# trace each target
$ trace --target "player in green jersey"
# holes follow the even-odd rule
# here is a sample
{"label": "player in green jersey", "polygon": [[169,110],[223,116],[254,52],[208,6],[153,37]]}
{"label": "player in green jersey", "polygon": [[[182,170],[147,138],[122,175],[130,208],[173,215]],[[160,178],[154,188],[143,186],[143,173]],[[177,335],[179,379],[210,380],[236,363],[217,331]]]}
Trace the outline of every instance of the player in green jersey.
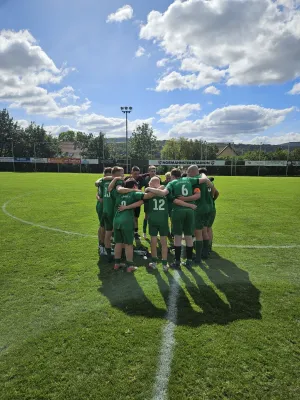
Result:
{"label": "player in green jersey", "polygon": [[[157,254],[157,235],[160,234],[160,239],[162,250],[162,258],[163,270],[166,272],[169,268],[167,259],[168,251],[167,236],[169,232],[168,217],[169,217],[168,206],[168,197],[171,195],[164,197],[154,196],[154,194],[149,194],[149,193],[145,196],[150,195],[151,197],[148,201],[148,213],[149,231],[151,238],[151,251],[152,261],[148,266],[156,270],[158,261]],[[164,186],[160,185],[160,177],[153,177],[149,183],[149,188],[155,188],[164,189]],[[195,205],[186,203],[182,201],[176,199],[175,202],[178,205],[184,206],[190,208],[196,208]]]}
{"label": "player in green jersey", "polygon": [[[171,214],[173,206],[173,202],[170,196],[168,198],[168,202],[169,218],[171,221]],[[166,186],[171,180],[171,172],[167,172],[165,175],[165,181],[162,182],[162,185]],[[171,240],[175,237],[169,228],[169,232],[168,234],[169,240]]]}
{"label": "player in green jersey", "polygon": [[[148,173],[149,175],[144,178],[143,185],[145,188],[149,187],[149,183],[152,178],[156,176],[156,167],[152,165],[148,167]],[[147,233],[147,229],[148,211],[148,201],[145,201],[144,206],[144,212],[143,231],[143,237],[146,238],[147,236],[146,231]],[[160,177],[159,180],[160,182]]]}
{"label": "player in green jersey", "polygon": [[[113,220],[115,213],[115,196],[113,192],[109,192],[108,188],[110,184],[111,177],[106,177],[102,179],[101,185],[101,191],[103,195],[103,213],[102,217],[104,222],[105,232],[105,239],[104,241],[105,245],[105,249],[108,257],[108,261],[112,263],[113,259],[111,252],[111,240],[113,229]],[[124,172],[123,168],[119,167],[114,167],[112,170],[112,179],[116,178],[120,180],[124,177]]]}
{"label": "player in green jersey", "polygon": [[[141,174],[140,172],[140,168],[136,166],[133,166],[131,171],[131,175],[125,178],[125,181],[129,179],[135,179],[138,185],[138,189],[143,189],[141,188],[145,186],[145,178],[149,176],[149,174]],[[138,221],[140,214],[140,207],[136,207],[134,210],[135,222],[135,239],[139,240],[140,236],[138,232]]]}
{"label": "player in green jersey", "polygon": [[[203,259],[207,259],[209,255],[209,238],[208,227],[209,227],[213,212],[213,201],[212,197],[211,192],[213,188],[213,185],[210,181],[210,185],[207,188],[205,192],[203,194],[203,198],[205,198],[205,213],[206,214],[202,215],[203,219],[202,221],[203,225],[202,232],[203,242],[202,257]],[[198,172],[202,175],[200,176],[206,176],[207,170],[205,167],[201,167]]]}
{"label": "player in green jersey", "polygon": [[[121,194],[118,189],[116,197],[116,203],[117,211],[114,218],[114,229],[115,251],[115,262],[114,269],[117,270],[124,265],[120,264],[122,249],[125,244],[126,264],[126,268],[127,272],[133,272],[138,268],[133,265],[133,252],[134,230],[134,209],[141,206],[143,203],[144,193],[137,191],[133,191],[125,194]],[[126,181],[124,189],[134,190],[138,190],[138,183],[132,179]]]}
{"label": "player in green jersey", "polygon": [[[97,191],[96,200],[97,198],[96,210],[98,217],[100,225],[98,231],[98,250],[100,255],[102,255],[106,254],[105,251],[104,241],[105,235],[104,222],[102,217],[103,213],[103,194],[102,194],[100,182],[102,182],[102,177],[95,182],[95,186],[97,187]],[[111,171],[112,169],[108,167],[104,169],[104,176],[109,176],[111,175]]]}
{"label": "player in green jersey", "polygon": [[[192,263],[193,241],[192,236],[194,229],[194,214],[193,210],[187,207],[183,207],[175,203],[173,206],[172,215],[172,228],[175,238],[175,262],[172,266],[175,268],[180,268],[182,233],[185,237],[187,258],[186,267],[191,267]],[[196,201],[200,196],[200,194],[193,194],[192,185],[199,183],[209,182],[208,178],[195,178],[181,177],[181,172],[178,168],[171,171],[171,181],[164,190],[159,189],[149,188],[145,190],[158,196],[165,196],[169,194],[174,198],[189,198],[189,201]]]}
{"label": "player in green jersey", "polygon": [[[216,211],[215,202],[219,196],[219,191],[218,191],[214,185],[213,188],[212,187],[211,194],[213,202],[212,212],[209,214],[208,223],[208,227],[207,232],[208,230],[209,244],[209,253],[212,249],[213,233],[213,231],[212,226],[214,222],[216,215]],[[210,181],[214,184],[214,178],[213,177],[208,179],[210,180]]]}
{"label": "player in green jersey", "polygon": [[[207,232],[204,228],[207,226],[208,214],[209,210],[210,192],[211,189],[207,186],[207,182],[204,183],[193,185],[193,193],[200,193],[200,198],[196,202],[197,208],[195,212],[195,235],[196,263],[201,263],[202,254],[203,250],[204,240],[206,240]],[[187,173],[189,177],[196,178],[207,178],[205,174],[206,170],[199,170],[203,173],[199,174],[198,165],[191,165],[188,169]],[[205,242],[205,246],[209,243]]]}

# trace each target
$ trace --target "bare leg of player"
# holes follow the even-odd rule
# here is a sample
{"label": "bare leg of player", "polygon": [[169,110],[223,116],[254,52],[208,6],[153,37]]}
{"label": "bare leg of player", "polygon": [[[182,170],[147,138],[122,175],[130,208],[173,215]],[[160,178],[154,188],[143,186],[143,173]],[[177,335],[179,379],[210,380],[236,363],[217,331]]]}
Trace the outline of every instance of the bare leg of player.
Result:
{"label": "bare leg of player", "polygon": [[122,243],[116,243],[115,246],[115,261],[114,270],[118,270],[121,267],[125,265],[121,264],[121,257],[122,253],[123,245]]}
{"label": "bare leg of player", "polygon": [[196,263],[201,263],[202,254],[203,246],[203,237],[202,230],[195,230],[195,234],[196,242],[195,240],[196,256]]}
{"label": "bare leg of player", "polygon": [[192,263],[193,245],[193,237],[191,236],[185,236],[186,248],[186,255],[187,259],[185,265],[187,268],[191,268],[192,267]]}
{"label": "bare leg of player", "polygon": [[157,260],[158,262],[157,253],[157,237],[155,236],[151,236],[151,257],[152,261],[153,262],[149,263],[149,267],[153,269],[157,269]]}
{"label": "bare leg of player", "polygon": [[209,239],[208,228],[206,227],[204,227],[203,231],[202,229],[203,239],[203,246],[202,257],[203,259],[207,259],[209,254]]}
{"label": "bare leg of player", "polygon": [[112,231],[106,231],[105,234],[105,247],[107,254],[109,263],[110,262],[112,262],[113,258],[111,254],[111,241]]}
{"label": "bare leg of player", "polygon": [[143,238],[145,239],[147,236],[147,229],[148,217],[145,213],[145,215],[143,223]]}
{"label": "bare leg of player", "polygon": [[162,253],[162,258],[163,270],[166,272],[169,268],[167,259],[168,253],[168,246],[167,237],[165,236],[161,236],[160,241],[161,241]]}
{"label": "bare leg of player", "polygon": [[98,236],[99,250],[99,254],[102,255],[106,254],[105,251],[105,246],[104,242],[105,238],[105,231],[104,227],[100,226],[98,230]]}
{"label": "bare leg of player", "polygon": [[209,227],[207,228],[209,240],[209,252],[211,251],[213,238],[213,231],[212,227]]}
{"label": "bare leg of player", "polygon": [[127,268],[127,272],[133,272],[138,269],[138,268],[133,265],[133,245],[125,245],[126,263]]}
{"label": "bare leg of player", "polygon": [[181,249],[182,235],[175,235],[174,238],[175,257],[175,261],[171,266],[176,269],[180,269],[181,255]]}

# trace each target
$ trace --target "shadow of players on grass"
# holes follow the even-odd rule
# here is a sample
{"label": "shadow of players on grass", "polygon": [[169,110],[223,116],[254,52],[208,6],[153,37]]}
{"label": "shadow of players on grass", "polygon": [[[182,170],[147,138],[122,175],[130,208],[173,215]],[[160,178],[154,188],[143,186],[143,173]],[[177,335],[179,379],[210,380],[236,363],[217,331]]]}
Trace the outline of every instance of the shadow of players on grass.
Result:
{"label": "shadow of players on grass", "polygon": [[[201,311],[190,310],[192,306],[181,288],[178,302],[178,324],[194,326],[198,326],[202,324],[226,324],[237,320],[250,319],[261,319],[260,291],[254,286],[250,280],[248,272],[241,269],[231,261],[223,258],[215,252],[213,258],[209,259],[202,263],[201,267],[195,267],[190,271],[182,270],[180,274],[182,280],[185,288],[195,303]],[[210,282],[209,286],[206,282]]]}
{"label": "shadow of players on grass", "polygon": [[117,271],[112,270],[112,265],[105,264],[99,260],[98,264],[99,270],[98,278],[102,282],[102,286],[98,289],[100,293],[107,297],[113,307],[115,307],[121,310],[125,313],[131,316],[143,316],[151,318],[164,318],[166,313],[165,309],[161,309],[154,306],[152,302],[147,298],[142,288],[139,284],[134,273],[127,273],[121,270]]}
{"label": "shadow of players on grass", "polygon": [[[214,256],[200,266],[195,266],[189,272],[185,269],[179,272],[181,279],[177,304],[177,325],[186,325],[194,327],[204,324],[227,324],[236,320],[249,319],[261,319],[260,291],[251,283],[248,273],[229,260],[225,259],[214,252]],[[100,271],[99,276],[102,285],[99,291],[108,298],[112,306],[118,308],[128,315],[133,316],[142,316],[150,318],[166,318],[166,309],[157,308],[146,296],[141,286],[134,275],[119,271],[113,271],[111,266],[98,263]],[[160,270],[149,272],[156,277],[158,286],[167,308],[169,299],[170,288],[174,283],[173,271],[165,273]],[[193,301],[195,305],[191,306],[189,296]],[[142,262],[146,266],[147,261]]]}

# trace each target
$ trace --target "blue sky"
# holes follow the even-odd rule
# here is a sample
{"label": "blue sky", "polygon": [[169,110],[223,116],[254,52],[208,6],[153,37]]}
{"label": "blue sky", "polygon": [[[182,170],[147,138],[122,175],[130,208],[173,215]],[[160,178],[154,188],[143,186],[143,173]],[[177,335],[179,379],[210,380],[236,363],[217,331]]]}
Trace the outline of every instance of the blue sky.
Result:
{"label": "blue sky", "polygon": [[[30,120],[42,124],[54,134],[69,128],[94,132],[101,130],[109,136],[120,136],[124,134],[124,123],[120,105],[133,105],[133,112],[130,117],[130,129],[145,120],[153,125],[158,138],[180,137],[203,138],[209,141],[260,142],[276,143],[300,140],[299,118],[300,78],[300,15],[298,0],[210,0],[192,0],[180,1],[154,0],[150,2],[134,0],[128,3],[123,1],[69,0],[29,0],[22,2],[15,0],[0,0],[0,74],[0,107],[7,107],[12,115],[25,127]],[[157,62],[163,59],[164,66],[157,66]]]}

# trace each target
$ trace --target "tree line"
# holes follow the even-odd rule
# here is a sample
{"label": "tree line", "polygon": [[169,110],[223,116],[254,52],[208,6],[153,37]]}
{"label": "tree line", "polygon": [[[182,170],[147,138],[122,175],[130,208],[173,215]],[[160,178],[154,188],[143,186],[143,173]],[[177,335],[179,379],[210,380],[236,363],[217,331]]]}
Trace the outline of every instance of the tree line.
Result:
{"label": "tree line", "polygon": [[[125,142],[120,143],[106,138],[104,133],[100,132],[97,134],[87,133],[79,131],[69,131],[60,133],[58,137],[54,137],[45,130],[43,125],[39,125],[33,122],[26,128],[22,128],[18,123],[14,121],[7,110],[3,109],[0,113],[0,157],[12,156],[12,146],[15,157],[43,157],[68,156],[67,154],[63,154],[60,145],[61,142],[72,142],[74,145],[74,150],[79,149],[82,157],[103,160],[124,160],[126,156],[125,146]],[[129,157],[135,160],[160,159],[212,160],[216,159],[219,149],[215,144],[207,143],[201,140],[194,140],[183,138],[166,140],[166,142],[159,141],[154,133],[153,129],[149,124],[143,123],[134,130],[128,142],[128,153]],[[248,151],[243,154],[236,157],[237,160],[287,160],[300,160],[300,147],[293,149],[288,156],[288,151],[278,147],[275,151],[267,152],[262,150]],[[225,157],[225,159],[231,159],[231,157]]]}

